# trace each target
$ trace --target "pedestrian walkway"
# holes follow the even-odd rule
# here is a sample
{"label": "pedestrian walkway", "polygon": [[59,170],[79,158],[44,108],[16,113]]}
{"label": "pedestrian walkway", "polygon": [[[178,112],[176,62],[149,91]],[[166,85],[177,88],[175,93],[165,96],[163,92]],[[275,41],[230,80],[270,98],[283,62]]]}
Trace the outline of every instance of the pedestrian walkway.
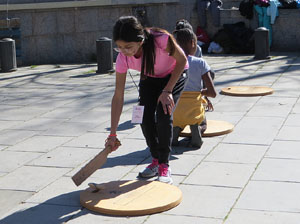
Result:
{"label": "pedestrian walkway", "polygon": [[12,73],[0,73],[0,224],[56,224],[60,223],[75,224],[111,223],[134,224],[180,223],[223,224],[299,224],[300,216],[300,80],[300,54],[288,53],[286,54],[273,54],[270,60],[253,60],[253,56],[221,55],[204,57],[216,72],[215,84],[218,92],[224,87],[235,85],[261,85],[273,88],[275,94],[259,97],[236,97],[221,95],[212,100],[215,110],[207,114],[208,119],[227,121],[235,125],[234,131],[227,135],[205,139],[202,148],[197,150],[181,147],[174,147],[170,162],[172,168],[174,184],[183,191],[183,202],[178,206],[165,212],[148,216],[130,217],[118,217],[106,216],[92,212],[82,207],[79,202],[79,192],[86,188],[89,182],[103,183],[118,180],[134,180],[139,172],[151,159],[139,126],[130,123],[132,106],[137,103],[137,95],[138,74],[131,72],[132,78],[128,75],[127,80],[124,106],[118,133],[122,146],[116,151],[110,154],[106,164],[81,185],[76,187],[71,178],[82,166],[104,148],[104,142],[109,132],[110,122],[110,103],[114,88],[114,74],[96,74],[97,64],[71,65],[46,65],[23,67]]}

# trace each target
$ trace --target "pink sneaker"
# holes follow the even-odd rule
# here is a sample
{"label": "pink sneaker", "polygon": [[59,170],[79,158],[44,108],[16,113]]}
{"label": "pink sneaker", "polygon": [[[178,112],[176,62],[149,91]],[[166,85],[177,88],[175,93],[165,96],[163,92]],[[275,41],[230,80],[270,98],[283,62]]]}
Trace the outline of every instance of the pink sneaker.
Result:
{"label": "pink sneaker", "polygon": [[163,163],[161,164],[159,164],[158,173],[158,181],[165,183],[172,184],[173,182],[172,178],[171,177],[171,170],[169,166]]}
{"label": "pink sneaker", "polygon": [[139,177],[146,178],[150,178],[158,175],[158,159],[153,158],[152,161],[152,163],[147,166],[143,171],[139,172]]}

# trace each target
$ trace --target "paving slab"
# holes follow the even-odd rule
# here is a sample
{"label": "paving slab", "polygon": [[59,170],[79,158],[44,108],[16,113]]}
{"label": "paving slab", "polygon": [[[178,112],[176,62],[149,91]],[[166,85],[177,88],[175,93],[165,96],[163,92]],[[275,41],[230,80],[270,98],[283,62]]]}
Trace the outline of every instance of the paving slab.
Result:
{"label": "paving slab", "polygon": [[17,130],[8,129],[0,131],[0,144],[5,145],[13,145],[21,142],[37,134],[37,132],[33,131],[21,130]]}
{"label": "paving slab", "polygon": [[12,209],[16,207],[34,194],[34,192],[22,191],[3,190],[0,190],[0,202],[2,206],[1,205],[0,212],[0,223],[2,223],[1,218],[2,216]]}
{"label": "paving slab", "polygon": [[258,223],[269,224],[281,224],[285,223],[292,224],[298,224],[299,222],[300,217],[300,213],[279,212],[257,211],[253,210],[233,209],[228,217],[224,223],[225,224],[241,224],[239,223],[248,224]]}
{"label": "paving slab", "polygon": [[212,224],[221,224],[223,223],[222,219],[206,218],[194,216],[186,216],[161,214],[151,215],[146,221],[145,224],[159,223],[163,221],[165,223],[179,224],[190,223]]}
{"label": "paving slab", "polygon": [[17,151],[26,152],[24,151],[33,152],[47,152],[52,150],[58,147],[71,140],[72,138],[73,137],[53,136],[49,136],[37,135],[23,141],[8,148],[6,149],[9,151]]}
{"label": "paving slab", "polygon": [[300,130],[300,126],[283,126],[280,130],[278,134],[275,139],[278,140],[295,141],[300,141],[300,134],[299,136]]}
{"label": "paving slab", "polygon": [[287,118],[287,119],[284,124],[284,125],[289,126],[300,126],[300,114],[290,114]]}
{"label": "paving slab", "polygon": [[262,160],[262,161],[259,165],[255,173],[252,178],[252,180],[274,181],[289,182],[296,182],[300,183],[300,165],[299,160],[289,159],[280,159],[266,158]]}
{"label": "paving slab", "polygon": [[233,188],[217,187],[208,186],[188,185],[183,184],[179,186],[183,193],[183,201],[176,207],[164,213],[166,214],[180,216],[193,216],[207,218],[224,219],[228,212],[229,212],[235,201],[234,198],[238,197],[242,189]]}
{"label": "paving slab", "polygon": [[240,164],[232,163],[210,162],[203,162],[198,166],[197,166],[189,176],[185,179],[184,184],[194,184],[204,185],[229,187],[238,188],[243,188],[246,184],[250,178],[255,169],[256,164]]}
{"label": "paving slab", "polygon": [[93,212],[89,210],[84,208],[81,212],[73,216],[67,223],[70,224],[80,224],[91,223],[116,224],[140,224],[144,223],[145,220],[147,220],[148,216],[127,217],[122,217],[110,216],[102,215],[99,213]]}
{"label": "paving slab", "polygon": [[274,117],[244,117],[235,127],[234,132],[231,133],[224,138],[223,142],[229,143],[252,144],[270,145],[277,134],[280,128],[284,121],[284,118]]}
{"label": "paving slab", "polygon": [[32,166],[53,167],[64,167],[73,168],[78,166],[82,164],[86,161],[90,160],[99,153],[99,151],[95,149],[86,148],[64,147],[59,147],[49,152],[44,154],[38,158],[31,161],[32,162],[30,162],[26,164]]}
{"label": "paving slab", "polygon": [[267,153],[266,152],[266,157],[277,158],[296,159],[300,159],[300,142],[298,141],[274,141],[270,147]]}
{"label": "paving slab", "polygon": [[[297,99],[295,98],[278,97],[274,97],[271,95],[272,96],[267,96],[260,98],[258,102],[248,111],[247,116],[264,116],[268,115],[268,117],[274,117],[272,116],[279,117],[284,117],[288,116],[295,103]],[[268,109],[266,113],[266,108],[268,108]]]}
{"label": "paving slab", "polygon": [[29,152],[16,152],[10,151],[4,150],[6,151],[0,151],[0,172],[11,172],[20,167],[37,158],[43,155],[41,154],[43,153]]}
{"label": "paving slab", "polygon": [[23,223],[24,224],[38,224],[42,223],[46,224],[65,223],[69,220],[76,214],[82,214],[81,207],[68,206],[41,204],[24,203],[11,210],[2,217],[1,224]]}
{"label": "paving slab", "polygon": [[98,123],[90,122],[68,122],[68,121],[60,124],[55,127],[52,128],[42,132],[39,134],[46,135],[59,136],[72,137],[76,137],[86,133],[87,131],[88,130],[98,125],[96,124]]}
{"label": "paving slab", "polygon": [[205,161],[221,162],[234,163],[243,163],[258,164],[263,157],[266,152],[268,148],[267,146],[252,145],[234,144],[226,144],[220,143],[205,159]]}
{"label": "paving slab", "polygon": [[295,199],[300,197],[300,183],[277,182],[267,181],[250,181],[244,190],[237,203],[234,207],[238,209],[257,210],[264,211],[281,212],[285,212],[300,213],[300,201]]}
{"label": "paving slab", "polygon": [[71,170],[68,168],[43,167],[24,166],[6,175],[0,179],[0,189],[16,190],[25,191],[33,191],[35,192],[40,190],[65,174]]}

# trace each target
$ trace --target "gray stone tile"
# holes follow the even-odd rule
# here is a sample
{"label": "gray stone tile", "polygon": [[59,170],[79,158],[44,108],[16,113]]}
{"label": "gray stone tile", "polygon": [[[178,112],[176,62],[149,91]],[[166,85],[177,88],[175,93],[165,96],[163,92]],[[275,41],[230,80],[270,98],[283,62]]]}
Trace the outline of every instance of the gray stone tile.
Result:
{"label": "gray stone tile", "polygon": [[71,141],[72,137],[52,136],[41,136],[37,135],[30,138],[24,141],[9,147],[7,150],[12,151],[21,151],[40,152],[47,152],[52,150],[66,142]]}
{"label": "gray stone tile", "polygon": [[183,199],[181,203],[176,207],[171,210],[165,212],[166,214],[180,216],[187,216],[205,217],[219,219],[223,219],[227,215],[234,203],[236,199],[240,193],[241,189],[228,188],[218,187],[198,186],[194,185],[184,185],[186,184],[178,186],[182,191],[183,195]]}
{"label": "gray stone tile", "polygon": [[1,151],[8,147],[7,145],[0,145],[0,151]]}
{"label": "gray stone tile", "polygon": [[285,159],[280,159],[264,158],[256,170],[255,174],[253,175],[252,180],[277,181],[288,182],[300,182],[300,165],[299,160]]}
{"label": "gray stone tile", "polygon": [[[249,110],[255,103],[258,100],[257,97],[253,97],[246,100],[240,98],[242,97],[235,97],[229,96],[223,100],[215,105],[215,111],[218,112],[245,112]],[[230,97],[230,100],[227,98]]]}
{"label": "gray stone tile", "polygon": [[0,131],[0,144],[5,145],[13,145],[25,140],[35,135],[37,133],[33,131],[19,130],[2,130],[4,131]]}
{"label": "gray stone tile", "polygon": [[287,118],[287,120],[286,120],[284,125],[289,126],[298,126],[299,128],[300,124],[300,114],[290,114]]}
{"label": "gray stone tile", "polygon": [[19,206],[18,206],[4,215],[2,221],[1,219],[1,224],[23,223],[24,224],[40,224],[41,222],[45,224],[64,223],[70,219],[76,214],[82,214],[81,208],[72,206],[64,206],[52,204],[37,204],[25,203]]}
{"label": "gray stone tile", "polygon": [[295,159],[300,159],[300,142],[296,141],[274,141],[270,147],[267,153],[266,152],[266,157],[278,158]]}
{"label": "gray stone tile", "polygon": [[8,129],[17,125],[20,123],[23,123],[23,121],[3,121],[5,120],[1,121],[0,119],[0,131],[5,130],[3,129]]}
{"label": "gray stone tile", "polygon": [[27,107],[16,106],[12,107],[8,108],[2,112],[1,113],[1,118],[2,120],[15,121],[26,121],[34,118],[38,116],[39,116],[47,111],[47,109],[39,107],[33,107],[25,106]]}
{"label": "gray stone tile", "polygon": [[195,168],[191,174],[187,177],[183,183],[188,184],[204,185],[221,186],[241,188],[245,186],[255,169],[256,164],[239,164],[229,163],[207,162],[203,162]]}
{"label": "gray stone tile", "polygon": [[73,168],[78,166],[86,161],[91,159],[96,155],[100,152],[99,151],[95,149],[85,148],[63,147],[59,147],[55,149],[34,160],[27,164],[30,165],[35,166],[56,167],[68,167]]}
{"label": "gray stone tile", "polygon": [[79,136],[87,132],[87,130],[88,130],[96,126],[97,124],[98,123],[88,122],[63,122],[63,123],[46,131],[42,132],[43,135],[62,136],[70,137],[74,137]]}
{"label": "gray stone tile", "polygon": [[82,106],[79,106],[75,108],[66,107],[56,108],[55,109],[50,111],[46,113],[41,116],[43,118],[61,119],[70,119],[88,110],[89,108],[84,107],[83,109]]}
{"label": "gray stone tile", "polygon": [[223,162],[236,163],[250,163],[257,164],[261,160],[268,148],[267,146],[250,145],[234,144],[219,144],[205,159],[205,161]]}
{"label": "gray stone tile", "polygon": [[276,135],[284,120],[284,118],[274,117],[244,117],[235,127],[233,132],[228,135],[224,138],[223,142],[230,143],[254,144],[270,145]]}
{"label": "gray stone tile", "polygon": [[68,221],[68,224],[77,224],[94,223],[117,224],[139,224],[144,223],[148,216],[125,217],[107,216],[85,209],[84,208],[81,212],[76,215],[73,216],[71,220]]}
{"label": "gray stone tile", "polygon": [[72,138],[74,139],[70,141],[65,144],[64,145],[64,146],[73,147],[80,147],[99,148],[104,148],[105,146],[105,141],[109,133],[93,133],[89,132],[87,133],[82,135],[76,138]]}
{"label": "gray stone tile", "polygon": [[295,141],[299,141],[300,139],[300,134],[299,136],[300,130],[300,126],[283,126],[280,130],[276,138],[274,139],[279,140],[284,140]]}
{"label": "gray stone tile", "polygon": [[28,121],[26,121],[15,126],[11,128],[11,129],[36,131],[42,131],[47,130],[60,124],[65,120],[59,119],[40,118],[35,118]]}
{"label": "gray stone tile", "polygon": [[38,191],[66,173],[70,171],[70,169],[66,168],[44,167],[38,167],[24,166],[8,174],[0,179],[0,189],[16,190],[25,191]]}
{"label": "gray stone tile", "polygon": [[295,212],[299,213],[300,209],[300,204],[299,200],[294,199],[300,197],[300,184],[298,183],[275,182],[267,181],[250,181],[243,192],[236,205],[235,204],[235,208],[242,209],[259,210],[263,211],[284,212]]}
{"label": "gray stone tile", "polygon": [[[219,120],[228,122],[234,125],[236,125],[244,116],[246,112],[228,112],[214,111],[211,113],[206,113],[206,116],[207,120]],[[217,104],[213,107],[218,107],[218,104]]]}
{"label": "gray stone tile", "polygon": [[0,172],[11,172],[29,162],[41,156],[42,155],[41,153],[27,152],[20,152],[4,151],[0,151]]}
{"label": "gray stone tile", "polygon": [[[265,96],[267,97],[260,98],[260,99],[250,110],[247,114],[247,116],[266,116],[270,117],[274,116],[279,117],[286,117],[290,112],[292,108],[295,103],[296,99],[294,98],[279,97]],[[267,110],[266,112],[266,108],[268,108]]]}
{"label": "gray stone tile", "polygon": [[224,224],[241,224],[239,223],[248,224],[258,223],[269,224],[280,224],[284,223],[293,224],[299,224],[300,214],[298,213],[281,212],[277,212],[259,211],[251,210],[233,209],[230,214],[226,220]]}
{"label": "gray stone tile", "polygon": [[293,113],[300,113],[300,102],[299,98],[296,104],[295,104],[293,109],[292,112]]}
{"label": "gray stone tile", "polygon": [[73,182],[71,178],[69,177],[62,177],[50,184],[43,189],[32,196],[25,201],[26,203],[45,204],[52,204],[66,206],[75,206],[80,207],[80,192],[85,189],[88,188],[88,185],[83,184],[77,187]]}
{"label": "gray stone tile", "polygon": [[169,166],[170,164],[171,170],[173,175],[179,175],[186,176],[190,174],[199,163],[203,160],[204,156],[205,155],[187,155],[183,154],[181,155],[175,155],[171,156]]}
{"label": "gray stone tile", "polygon": [[[25,200],[33,195],[33,192],[19,191],[4,190],[0,190],[0,203],[6,206],[1,206],[0,211],[0,218],[10,210],[14,208],[18,205],[25,201]],[[1,222],[2,223],[3,219]]]}
{"label": "gray stone tile", "polygon": [[222,219],[207,218],[195,216],[191,216],[193,217],[182,215],[183,216],[177,215],[158,214],[156,214],[150,216],[145,223],[146,224],[159,223],[163,221],[165,223],[179,224],[190,223],[212,224],[220,224],[222,223]]}

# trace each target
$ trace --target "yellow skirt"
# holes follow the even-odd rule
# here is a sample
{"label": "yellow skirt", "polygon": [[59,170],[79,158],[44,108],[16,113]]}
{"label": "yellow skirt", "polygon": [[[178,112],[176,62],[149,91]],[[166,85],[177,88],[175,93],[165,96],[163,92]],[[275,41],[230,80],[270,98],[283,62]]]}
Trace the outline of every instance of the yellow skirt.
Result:
{"label": "yellow skirt", "polygon": [[203,106],[204,100],[201,96],[201,92],[196,92],[186,91],[188,92],[183,92],[179,100],[173,115],[173,127],[177,126],[183,129],[188,125],[200,124],[204,119],[205,117],[205,110]]}

